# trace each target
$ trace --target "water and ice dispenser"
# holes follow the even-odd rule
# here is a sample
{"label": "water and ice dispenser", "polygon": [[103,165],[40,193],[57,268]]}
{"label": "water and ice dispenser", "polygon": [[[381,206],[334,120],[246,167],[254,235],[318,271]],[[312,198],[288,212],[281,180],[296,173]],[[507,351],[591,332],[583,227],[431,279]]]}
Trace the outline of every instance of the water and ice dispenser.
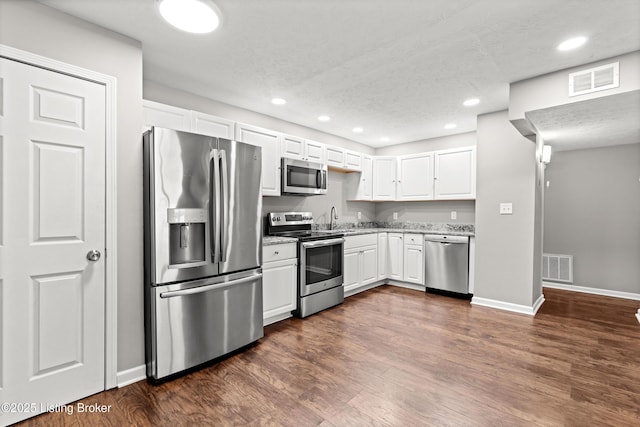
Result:
{"label": "water and ice dispenser", "polygon": [[167,209],[167,221],[169,224],[169,247],[170,268],[190,267],[206,263],[206,235],[207,209],[174,208],[172,209]]}

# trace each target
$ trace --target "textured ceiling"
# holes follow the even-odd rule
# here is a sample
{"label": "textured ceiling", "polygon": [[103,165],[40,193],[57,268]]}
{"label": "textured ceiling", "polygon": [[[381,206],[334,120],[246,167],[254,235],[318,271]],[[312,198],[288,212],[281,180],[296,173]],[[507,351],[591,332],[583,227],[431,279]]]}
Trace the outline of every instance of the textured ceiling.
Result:
{"label": "textured ceiling", "polygon": [[552,146],[554,150],[559,151],[636,143],[640,143],[640,90],[604,97],[528,112],[526,116],[540,133],[547,144]]}
{"label": "textured ceiling", "polygon": [[[144,78],[224,102],[317,129],[376,147],[476,130],[476,115],[508,108],[508,83],[640,49],[640,1],[636,0],[383,0],[215,0],[223,15],[223,23],[219,29],[209,35],[191,35],[169,27],[160,17],[153,0],[42,0],[43,3],[141,41],[143,46]],[[561,41],[576,34],[589,36],[588,44],[573,52],[558,52],[554,47]],[[462,102],[469,97],[479,97],[482,103],[472,108],[463,107]],[[284,97],[288,102],[283,107],[270,104],[272,97]],[[331,115],[330,123],[317,122],[317,115]],[[443,126],[450,122],[458,123],[455,130],[444,130]],[[361,135],[350,132],[355,125],[365,128]],[[382,136],[390,137],[390,142],[379,142]]]}

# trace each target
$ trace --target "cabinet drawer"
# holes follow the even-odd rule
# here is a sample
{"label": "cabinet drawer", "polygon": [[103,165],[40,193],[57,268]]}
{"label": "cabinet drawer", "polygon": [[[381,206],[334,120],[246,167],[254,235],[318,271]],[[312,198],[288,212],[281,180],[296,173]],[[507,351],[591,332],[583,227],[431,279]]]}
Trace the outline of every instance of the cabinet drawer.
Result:
{"label": "cabinet drawer", "polygon": [[404,233],[404,244],[407,245],[414,245],[423,246],[423,242],[424,238],[422,234],[410,234],[406,233],[405,235]]}
{"label": "cabinet drawer", "polygon": [[263,246],[263,263],[265,263],[287,259],[296,258],[296,243],[286,243],[282,244]]}
{"label": "cabinet drawer", "polygon": [[372,233],[370,234],[366,234],[353,236],[349,236],[345,237],[345,244],[344,246],[345,250],[358,247],[372,245],[377,245],[377,233]]}

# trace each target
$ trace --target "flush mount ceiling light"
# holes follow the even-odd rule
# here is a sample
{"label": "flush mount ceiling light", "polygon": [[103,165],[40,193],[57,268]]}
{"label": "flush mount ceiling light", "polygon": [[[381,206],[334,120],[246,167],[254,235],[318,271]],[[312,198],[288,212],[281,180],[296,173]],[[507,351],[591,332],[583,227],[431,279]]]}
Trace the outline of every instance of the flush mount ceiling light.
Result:
{"label": "flush mount ceiling light", "polygon": [[444,129],[449,129],[447,130],[454,129],[458,126],[454,123],[449,123],[444,126]]}
{"label": "flush mount ceiling light", "polygon": [[587,37],[581,36],[579,37],[575,37],[564,41],[557,46],[558,51],[566,51],[575,49],[585,44],[587,40]]}
{"label": "flush mount ceiling light", "polygon": [[274,98],[270,101],[275,105],[282,105],[286,104],[286,100],[282,98]]}
{"label": "flush mount ceiling light", "polygon": [[354,127],[352,130],[352,132],[357,133],[361,133],[365,130],[361,127]]}
{"label": "flush mount ceiling light", "polygon": [[181,30],[192,33],[201,34],[212,32],[219,26],[221,14],[215,5],[210,0],[159,0],[159,10],[161,15],[168,23]]}
{"label": "flush mount ceiling light", "polygon": [[470,98],[472,99],[468,99],[463,102],[463,105],[468,107],[478,105],[480,101],[478,98]]}
{"label": "flush mount ceiling light", "polygon": [[321,115],[320,117],[319,115],[317,119],[322,122],[326,122],[330,121],[330,117],[326,115]]}

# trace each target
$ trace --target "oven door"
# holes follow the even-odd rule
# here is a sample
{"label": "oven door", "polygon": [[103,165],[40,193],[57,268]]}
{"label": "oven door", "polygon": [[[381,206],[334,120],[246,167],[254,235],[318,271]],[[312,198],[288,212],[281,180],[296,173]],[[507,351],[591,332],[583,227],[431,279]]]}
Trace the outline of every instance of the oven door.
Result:
{"label": "oven door", "polygon": [[344,284],[343,283],[343,268],[344,238],[327,239],[300,243],[299,296],[302,297]]}
{"label": "oven door", "polygon": [[327,169],[324,165],[317,163],[285,158],[282,158],[282,192],[285,194],[305,194],[314,195],[327,193]]}

